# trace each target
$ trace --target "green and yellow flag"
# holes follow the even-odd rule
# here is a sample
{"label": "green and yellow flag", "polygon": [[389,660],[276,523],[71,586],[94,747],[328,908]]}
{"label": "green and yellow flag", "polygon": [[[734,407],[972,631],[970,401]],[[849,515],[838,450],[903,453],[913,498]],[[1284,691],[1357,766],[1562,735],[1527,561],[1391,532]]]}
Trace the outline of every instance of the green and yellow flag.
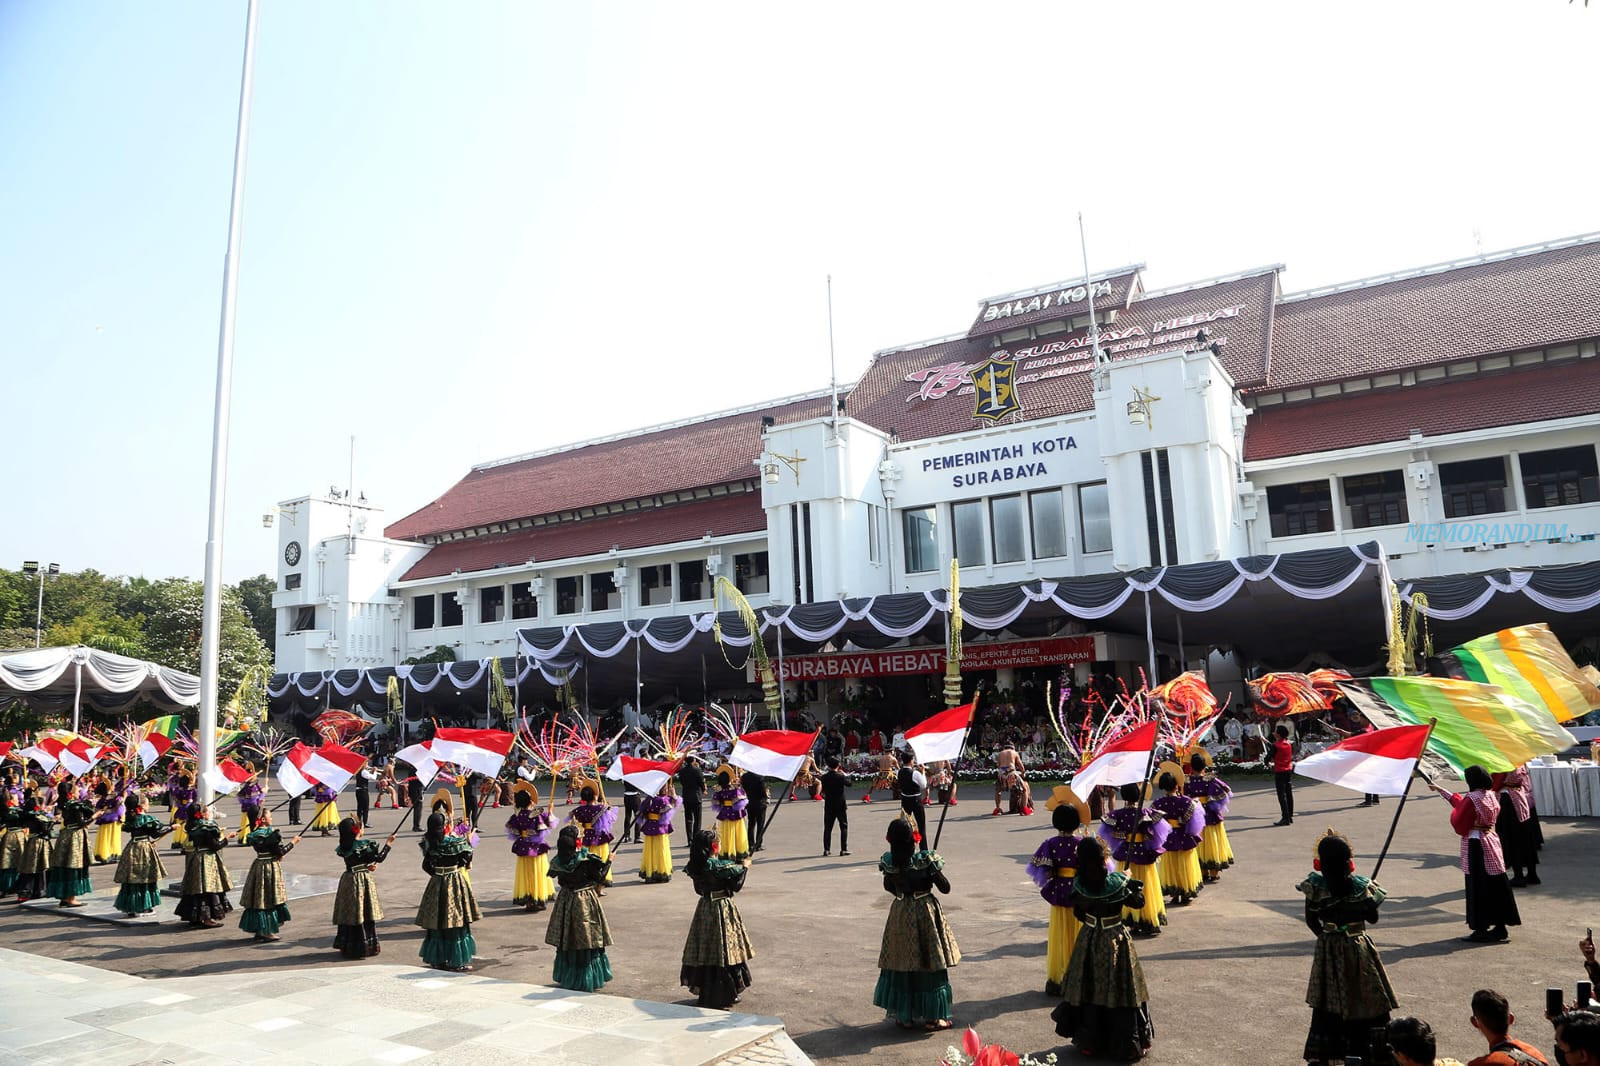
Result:
{"label": "green and yellow flag", "polygon": [[1546,623],[1508,628],[1453,648],[1445,657],[1451,673],[1475,682],[1500,686],[1527,702],[1546,708],[1558,722],[1565,722],[1600,708],[1600,690],[1584,676]]}

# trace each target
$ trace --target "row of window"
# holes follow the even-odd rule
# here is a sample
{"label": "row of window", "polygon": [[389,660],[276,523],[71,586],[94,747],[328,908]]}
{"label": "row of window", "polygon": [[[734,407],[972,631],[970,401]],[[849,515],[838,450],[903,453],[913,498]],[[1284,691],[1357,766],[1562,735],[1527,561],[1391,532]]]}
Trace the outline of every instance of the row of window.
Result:
{"label": "row of window", "polygon": [[[704,559],[639,567],[638,602],[642,606],[705,601],[713,595]],[[555,578],[554,605],[557,616],[622,609],[624,596],[610,570]],[[478,588],[478,621],[482,624],[538,618],[540,605],[530,580],[509,585]],[[462,626],[464,611],[455,591],[440,593],[424,593],[412,597],[412,630]],[[734,584],[743,594],[752,595],[768,593],[768,552],[760,551],[734,556]]]}
{"label": "row of window", "polygon": [[[1600,502],[1600,470],[1594,445],[1521,453],[1515,457],[1527,509]],[[1446,518],[1454,519],[1505,512],[1516,509],[1511,457],[1502,456],[1438,464],[1438,475]],[[1404,524],[1409,521],[1405,480],[1402,471],[1395,470],[1340,478],[1346,529]],[[1267,488],[1272,536],[1276,537],[1335,531],[1332,480],[1320,479]]]}
{"label": "row of window", "polygon": [[[962,566],[981,566],[1069,556],[1071,550],[1064,489],[1053,489],[951,503],[952,548]],[[913,573],[933,572],[940,568],[937,528],[939,514],[936,506],[902,510],[906,572]],[[1106,485],[1100,482],[1077,486],[1079,530],[1084,554],[1111,550],[1111,526]]]}

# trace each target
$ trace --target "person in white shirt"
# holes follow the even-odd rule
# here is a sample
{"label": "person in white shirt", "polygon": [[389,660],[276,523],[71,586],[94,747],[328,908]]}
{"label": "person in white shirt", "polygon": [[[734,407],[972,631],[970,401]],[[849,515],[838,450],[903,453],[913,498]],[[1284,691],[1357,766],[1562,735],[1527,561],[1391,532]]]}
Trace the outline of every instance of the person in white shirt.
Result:
{"label": "person in white shirt", "polygon": [[1244,726],[1236,716],[1229,716],[1223,728],[1223,735],[1236,761],[1243,756],[1243,746]]}

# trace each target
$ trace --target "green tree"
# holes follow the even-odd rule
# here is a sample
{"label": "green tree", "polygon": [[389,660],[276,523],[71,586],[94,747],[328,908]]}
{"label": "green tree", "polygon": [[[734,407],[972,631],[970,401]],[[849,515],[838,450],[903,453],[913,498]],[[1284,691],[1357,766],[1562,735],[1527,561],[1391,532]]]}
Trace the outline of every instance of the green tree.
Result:
{"label": "green tree", "polygon": [[[143,609],[146,647],[151,660],[198,675],[200,671],[203,587],[200,582],[178,578],[143,583],[135,597]],[[258,666],[271,667],[272,655],[253,627],[236,588],[223,587],[219,657],[218,698],[220,703],[230,697],[249,670]]]}
{"label": "green tree", "polygon": [[237,588],[243,606],[250,618],[253,626],[270,652],[275,652],[276,618],[272,600],[276,587],[275,579],[266,573],[257,576],[244,579],[238,583]]}
{"label": "green tree", "polygon": [[97,608],[70,620],[52,625],[44,635],[44,645],[53,647],[83,645],[115,654],[138,658],[147,658],[142,616],[128,618],[115,614],[107,615]]}
{"label": "green tree", "polygon": [[404,664],[409,665],[428,664],[433,663],[442,664],[453,663],[457,661],[456,653],[450,645],[437,645],[433,651],[419,657],[406,658]]}

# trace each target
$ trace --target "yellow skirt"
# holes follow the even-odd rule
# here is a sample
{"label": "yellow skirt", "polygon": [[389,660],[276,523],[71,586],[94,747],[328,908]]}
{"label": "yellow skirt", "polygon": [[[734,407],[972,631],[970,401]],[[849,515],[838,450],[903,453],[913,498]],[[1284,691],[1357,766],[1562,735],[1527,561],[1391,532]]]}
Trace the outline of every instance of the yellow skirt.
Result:
{"label": "yellow skirt", "polygon": [[1226,832],[1225,823],[1207,824],[1204,828],[1201,842],[1198,849],[1200,863],[1205,870],[1218,871],[1233,864],[1235,860]]}
{"label": "yellow skirt", "polygon": [[1159,931],[1159,927],[1167,922],[1162,880],[1156,863],[1132,865],[1124,863],[1122,868],[1131,877],[1140,881],[1144,887],[1144,906],[1138,909],[1123,907],[1123,921],[1134,930],[1145,932]]}
{"label": "yellow skirt", "polygon": [[309,828],[317,830],[328,829],[337,829],[340,821],[340,816],[336,801],[330,801],[325,804],[318,804],[318,811]]}
{"label": "yellow skirt", "polygon": [[639,873],[641,878],[646,881],[659,883],[670,879],[673,872],[672,856],[670,845],[670,834],[658,834],[644,837],[643,851]]}
{"label": "yellow skirt", "polygon": [[732,861],[738,861],[749,856],[750,852],[746,819],[742,817],[738,819],[718,821],[720,857]]}
{"label": "yellow skirt", "polygon": [[181,819],[176,821],[172,837],[172,847],[177,848],[181,848],[187,844],[188,838],[185,824]]}
{"label": "yellow skirt", "polygon": [[[609,861],[611,854],[611,847],[609,843],[595,845],[595,846],[587,848],[591,853],[597,856],[603,861]],[[609,870],[605,880],[605,885],[611,885],[613,882],[613,878]]]}
{"label": "yellow skirt", "polygon": [[1181,899],[1194,899],[1198,894],[1203,882],[1197,847],[1186,850],[1164,852],[1158,858],[1158,871],[1165,887],[1177,892]]}
{"label": "yellow skirt", "polygon": [[1071,907],[1050,906],[1047,947],[1047,994],[1059,994],[1081,927]]}
{"label": "yellow skirt", "polygon": [[514,865],[513,902],[520,905],[547,902],[554,897],[554,886],[549,874],[549,861],[547,856],[517,856]]}
{"label": "yellow skirt", "polygon": [[243,841],[251,831],[250,823],[248,816],[241,812],[240,825],[239,824],[238,840]]}
{"label": "yellow skirt", "polygon": [[113,822],[99,825],[96,833],[93,856],[96,861],[103,862],[118,858],[122,848],[122,826],[120,822]]}

